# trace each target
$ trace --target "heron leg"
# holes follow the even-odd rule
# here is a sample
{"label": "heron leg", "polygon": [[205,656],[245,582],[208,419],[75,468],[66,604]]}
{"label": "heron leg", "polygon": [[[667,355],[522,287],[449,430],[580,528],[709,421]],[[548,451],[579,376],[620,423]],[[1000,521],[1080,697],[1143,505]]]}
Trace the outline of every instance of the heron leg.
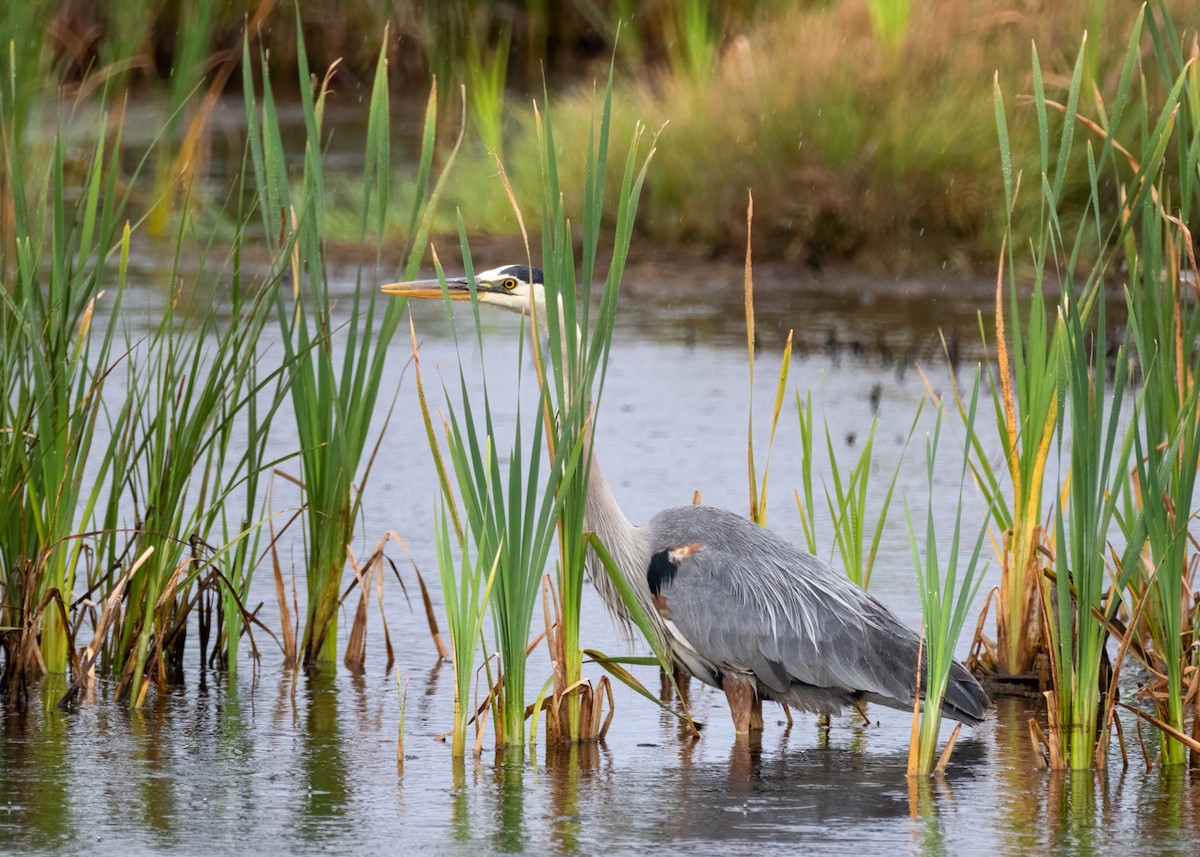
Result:
{"label": "heron leg", "polygon": [[[735,733],[739,735],[749,734],[752,729],[762,730],[761,701],[752,682],[743,677],[726,673],[722,678],[722,688],[727,698],[735,728]],[[757,722],[754,721],[757,712]]]}
{"label": "heron leg", "polygon": [[750,729],[756,731],[763,731],[764,727],[764,723],[762,709],[762,698],[755,694],[751,709],[750,720]]}

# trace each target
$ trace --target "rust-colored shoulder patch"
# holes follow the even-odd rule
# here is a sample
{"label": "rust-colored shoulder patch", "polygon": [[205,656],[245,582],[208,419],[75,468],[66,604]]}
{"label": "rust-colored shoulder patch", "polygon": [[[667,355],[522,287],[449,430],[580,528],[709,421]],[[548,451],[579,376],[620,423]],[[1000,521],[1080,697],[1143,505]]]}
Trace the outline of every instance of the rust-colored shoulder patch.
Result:
{"label": "rust-colored shoulder patch", "polygon": [[[667,588],[673,583],[676,572],[685,559],[701,550],[703,546],[699,543],[690,543],[675,548],[663,551],[653,555],[647,571],[647,583],[652,595],[657,598]],[[656,607],[662,613],[664,609],[655,602]]]}
{"label": "rust-colored shoulder patch", "polygon": [[678,565],[685,559],[702,550],[703,546],[701,543],[688,543],[670,550],[668,555],[671,562]]}

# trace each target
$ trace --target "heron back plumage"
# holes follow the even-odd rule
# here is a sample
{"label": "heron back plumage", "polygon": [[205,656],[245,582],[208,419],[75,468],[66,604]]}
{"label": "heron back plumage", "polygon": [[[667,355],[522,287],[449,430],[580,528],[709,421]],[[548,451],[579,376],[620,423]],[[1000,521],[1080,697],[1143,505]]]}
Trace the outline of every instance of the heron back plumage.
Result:
{"label": "heron back plumage", "polygon": [[[692,506],[669,509],[652,518],[644,529],[652,550],[647,583],[652,589],[652,603],[676,641],[672,653],[701,680],[719,687],[722,674],[731,671],[753,677],[761,695],[807,710],[827,712],[864,700],[910,710],[917,691],[918,636],[877,600],[825,562],[802,551],[774,533],[732,513],[710,507]],[[990,702],[976,680],[958,663],[953,664],[943,707],[944,714],[971,724],[980,722]]]}

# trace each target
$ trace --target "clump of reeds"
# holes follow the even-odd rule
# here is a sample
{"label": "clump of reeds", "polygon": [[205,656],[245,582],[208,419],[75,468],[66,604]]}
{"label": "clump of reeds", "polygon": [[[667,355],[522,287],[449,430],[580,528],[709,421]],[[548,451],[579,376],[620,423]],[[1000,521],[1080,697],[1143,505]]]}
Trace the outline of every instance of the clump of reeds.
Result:
{"label": "clump of reeds", "polygon": [[[939,550],[934,514],[935,479],[943,417],[940,406],[933,434],[926,442],[926,471],[928,491],[923,553],[907,502],[905,506],[906,525],[921,598],[923,622],[921,663],[916,665],[918,691],[913,714],[913,739],[910,744],[907,774],[924,776],[932,773],[942,717],[942,707],[957,644],[983,578],[980,556],[987,532],[988,518],[986,514],[973,543],[967,544],[971,552],[963,559],[962,526],[965,492],[969,472],[970,450],[964,450],[953,530],[948,552],[943,559]],[[974,432],[981,375],[977,372],[967,413],[966,429],[968,436]],[[937,763],[937,770],[944,771],[958,733],[957,726]]]}
{"label": "clump of reeds", "polygon": [[[244,89],[258,207],[274,261],[290,285],[290,293],[278,292],[274,305],[289,368],[288,386],[301,444],[301,481],[306,520],[306,573],[307,609],[300,654],[305,663],[334,663],[337,652],[337,611],[343,597],[341,582],[365,480],[373,457],[368,447],[375,404],[384,371],[384,355],[401,319],[403,301],[389,301],[379,313],[375,289],[363,286],[372,271],[383,266],[383,224],[391,203],[390,101],[386,68],[386,32],[377,60],[369,108],[363,172],[365,190],[358,213],[357,240],[369,256],[357,266],[348,319],[344,325],[335,324],[323,238],[328,205],[322,150],[326,133],[322,125],[328,79],[315,89],[311,85],[303,37],[298,37],[299,86],[307,143],[298,187],[294,186],[285,155],[270,77],[264,58],[261,97],[255,92],[248,40],[243,51]],[[406,270],[414,272],[423,253],[429,212],[443,185],[429,185],[436,124],[436,93],[431,96],[421,143],[422,152],[409,224],[410,246]]]}
{"label": "clump of reeds", "polygon": [[[982,483],[1000,527],[1001,581],[998,591],[995,647],[988,648],[985,666],[1007,676],[1029,673],[1043,648],[1042,614],[1038,594],[1041,586],[1038,553],[1044,542],[1042,498],[1053,432],[1059,418],[1058,374],[1050,370],[1054,363],[1053,327],[1047,315],[1043,278],[1055,248],[1052,230],[1057,211],[1044,210],[1033,260],[1034,284],[1026,315],[1022,317],[1013,242],[1005,240],[1002,247],[1003,266],[997,279],[995,341],[999,395],[993,395],[995,417],[1004,452],[1004,466],[998,473],[979,455]],[[1065,181],[1073,126],[1068,121],[1063,129],[1057,163],[1050,164],[1048,125],[1041,125],[1043,166],[1047,180],[1053,182],[1046,196],[1057,200]],[[1019,188],[1019,176],[1014,177],[1002,101],[998,82],[995,89],[995,106],[1001,150],[1005,203],[1010,225]],[[1003,287],[1005,270],[1008,276],[1008,303],[1006,312]],[[1010,500],[1001,485],[1005,476],[1009,479]],[[1047,121],[1044,107],[1038,114],[1041,123]]]}
{"label": "clump of reeds", "polygon": [[[65,673],[71,653],[70,609],[76,574],[86,547],[77,535],[101,499],[100,482],[85,483],[84,476],[97,432],[104,425],[103,390],[114,355],[117,328],[108,324],[97,334],[92,330],[99,300],[116,312],[121,305],[129,255],[129,228],[120,221],[125,201],[114,166],[118,148],[98,140],[87,163],[82,193],[71,203],[64,139],[56,133],[47,165],[30,156],[19,138],[19,124],[2,121],[4,161],[0,168],[0,183],[9,185],[11,221],[0,235],[0,274],[6,281],[0,308],[0,359],[7,381],[0,412],[0,491],[8,511],[0,528],[0,576],[4,583],[4,624],[27,638],[9,650],[8,681],[26,673],[35,647],[27,635],[40,635],[40,666],[53,673]],[[106,268],[114,248],[119,253],[114,280]],[[30,188],[25,182],[44,170],[41,184]]]}
{"label": "clump of reeds", "polygon": [[[72,186],[62,134],[56,134],[44,162],[39,147],[25,145],[15,124],[5,124],[3,182],[13,188],[11,214],[0,251],[0,268],[13,275],[0,308],[4,331],[3,362],[13,381],[3,401],[3,492],[13,503],[0,537],[6,648],[5,689],[19,693],[30,673],[74,671],[77,688],[98,663],[116,672],[135,705],[143,698],[147,667],[159,681],[178,674],[194,586],[217,551],[206,546],[225,499],[254,466],[248,457],[224,467],[233,420],[260,388],[247,371],[254,362],[253,344],[264,317],[258,295],[247,289],[222,309],[231,320],[219,331],[211,304],[196,325],[181,307],[203,302],[204,276],[182,273],[185,244],[199,226],[187,216],[180,218],[169,279],[175,284],[151,333],[134,337],[124,321],[124,293],[135,226],[127,219],[144,155],[132,174],[123,174],[121,125],[110,135],[106,120],[97,126],[97,143],[82,166],[82,186]],[[105,610],[90,614],[95,634],[81,661],[76,658],[75,638],[92,602],[77,597],[80,590],[95,596]],[[127,374],[123,401],[107,396],[107,381],[118,371]],[[42,182],[35,197],[28,194],[29,180]],[[82,474],[94,467],[96,477],[86,484]],[[242,274],[235,263],[232,278],[236,284]]]}
{"label": "clump of reeds", "polygon": [[[105,496],[106,483],[124,487],[131,462],[116,439],[132,431],[129,407],[106,408],[106,383],[122,358],[121,326],[113,321],[122,311],[132,232],[126,211],[139,168],[126,177],[121,170],[121,133],[109,135],[104,118],[95,125],[96,143],[80,158],[68,155],[67,129],[61,126],[44,143],[31,143],[25,123],[33,107],[29,80],[15,75],[32,72],[9,44],[10,77],[0,93],[0,133],[3,137],[0,184],[6,191],[0,215],[0,276],[4,281],[0,310],[0,365],[7,380],[0,407],[0,491],[6,511],[0,529],[0,642],[6,657],[0,692],[11,700],[23,701],[29,679],[75,667],[76,588],[86,567],[86,590],[95,591],[96,558],[117,540],[111,530],[94,539],[85,535],[112,500]],[[85,482],[85,474],[95,466],[97,477]]]}
{"label": "clump of reeds", "polygon": [[[871,572],[882,538],[903,455],[897,464],[874,518],[875,524],[867,538],[867,502],[872,469],[876,419],[872,425],[856,462],[848,467],[839,462],[832,434],[826,422],[824,435],[832,485],[824,484],[824,499],[832,525],[834,542],[847,576],[865,590],[869,585]],[[795,499],[808,550],[815,555],[819,554],[816,509],[817,494],[813,479],[815,434],[813,429],[814,409],[811,389],[802,400],[798,389],[795,394],[799,421],[802,489],[795,492]],[[792,352],[792,334],[790,330],[782,354],[768,438],[768,448],[760,484],[755,462],[753,408],[749,408],[748,427],[748,467],[750,490],[750,519],[761,526],[766,524],[770,455],[786,392]],[[753,393],[756,344],[753,299],[752,254],[750,238],[753,216],[753,199],[752,195],[747,210],[747,250],[744,285],[748,355],[750,368],[749,387]],[[918,408],[908,435],[910,440],[924,407],[923,400]]]}
{"label": "clump of reeds", "polygon": [[[1200,276],[1190,224],[1200,206],[1200,129],[1196,122],[1200,83],[1200,58],[1193,38],[1188,54],[1165,4],[1146,22],[1159,63],[1160,84],[1167,92],[1145,148],[1129,191],[1131,211],[1142,210],[1122,244],[1123,258],[1131,273],[1126,302],[1143,385],[1141,406],[1135,422],[1136,500],[1147,542],[1132,599],[1144,612],[1157,657],[1147,665],[1153,678],[1151,692],[1163,738],[1161,757],[1164,764],[1183,763],[1186,749],[1194,766],[1200,758],[1200,728],[1191,673],[1198,634],[1193,609],[1197,549],[1190,529],[1200,448],[1200,406],[1197,402],[1200,353],[1196,338],[1200,329]],[[1192,709],[1190,740],[1184,738],[1189,701]],[[1176,164],[1169,170],[1173,147]]]}
{"label": "clump of reeds", "polygon": [[[74,673],[68,700],[76,699],[100,670],[112,673],[131,705],[141,705],[149,688],[180,677],[187,636],[198,631],[202,661],[236,671],[240,641],[258,621],[246,603],[265,516],[260,477],[280,461],[265,461],[266,440],[288,394],[301,427],[304,501],[309,518],[310,616],[305,626],[305,658],[329,661],[336,651],[336,612],[361,481],[369,471],[368,436],[387,343],[401,316],[395,301],[376,319],[366,263],[360,266],[349,322],[339,330],[332,319],[323,247],[326,224],[321,127],[324,88],[310,89],[303,40],[297,42],[307,147],[300,185],[292,186],[268,73],[261,104],[256,97],[248,34],[241,50],[250,133],[241,171],[234,174],[226,200],[194,180],[211,97],[237,63],[225,56],[209,77],[194,62],[211,24],[202,9],[183,15],[196,28],[180,41],[182,63],[159,137],[147,147],[123,142],[124,111],[102,114],[94,146],[78,159],[61,132],[45,139],[32,134],[28,117],[39,107],[32,94],[46,55],[6,43],[6,85],[0,88],[0,188],[0,269],[5,285],[0,305],[0,368],[11,381],[0,401],[0,487],[8,513],[0,525],[0,693],[19,702],[29,681],[44,671]],[[391,177],[385,33],[371,99],[359,237],[364,247],[375,239],[373,265],[379,269]],[[162,308],[157,317],[131,318],[122,301],[132,246],[144,232],[171,229]],[[415,271],[439,187],[431,182],[436,114],[431,97],[409,222],[410,265]],[[244,263],[243,252],[258,216],[269,253],[265,271]],[[286,336],[285,353],[269,360],[259,349],[260,334],[273,316]],[[173,133],[206,83],[206,98],[189,122],[180,149],[154,147]],[[97,102],[103,107],[130,80],[112,67]],[[381,569],[379,548],[355,572],[364,589]],[[365,598],[351,639],[352,661],[362,663]],[[133,26],[111,50],[136,52],[144,39]],[[142,194],[141,175],[157,156],[160,169],[152,194]],[[5,34],[25,19],[6,6],[0,21]],[[123,397],[108,395],[115,372],[125,374]],[[63,124],[75,121],[63,103]]]}
{"label": "clump of reeds", "polygon": [[[1106,562],[1107,541],[1130,452],[1128,431],[1122,444],[1119,431],[1130,367],[1123,348],[1118,350],[1110,393],[1106,378],[1108,370],[1097,351],[1106,338],[1105,301],[1097,301],[1094,307],[1082,308],[1072,283],[1065,282],[1058,323],[1065,328],[1059,342],[1058,371],[1068,389],[1065,415],[1057,433],[1060,469],[1071,474],[1055,516],[1055,572],[1051,597],[1042,597],[1055,696],[1048,698],[1054,743],[1050,746],[1051,766],[1087,769],[1095,763],[1099,730],[1106,724],[1103,709],[1113,691],[1105,648],[1119,601],[1117,594],[1129,580],[1123,573],[1112,588],[1104,586],[1109,577]],[[1067,427],[1070,431],[1069,461],[1064,462],[1063,444]],[[1095,325],[1088,324],[1087,309],[1095,309]]]}
{"label": "clump of reeds", "polygon": [[642,127],[632,130],[616,197],[615,220],[605,244],[612,247],[597,310],[593,313],[593,299],[600,275],[599,258],[604,219],[612,204],[608,184],[614,77],[610,68],[599,119],[582,153],[585,164],[583,202],[576,221],[583,239],[577,268],[574,231],[560,178],[558,151],[549,109],[539,117],[539,135],[543,161],[542,252],[546,280],[547,352],[534,343],[541,383],[553,393],[543,416],[548,426],[548,452],[555,457],[567,452],[579,455],[578,465],[564,474],[556,525],[560,550],[558,565],[559,626],[553,636],[554,682],[551,710],[558,713],[551,736],[574,742],[599,738],[601,689],[583,679],[580,626],[583,583],[589,554],[585,517],[595,429],[597,425],[621,282],[643,187],[654,150],[642,155]]}
{"label": "clump of reeds", "polygon": [[[485,378],[480,416],[475,416],[479,403],[472,400],[460,365],[460,406],[447,405],[446,440],[466,519],[464,534],[473,534],[477,556],[494,558],[496,573],[489,601],[502,674],[493,691],[498,746],[516,747],[525,745],[525,682],[530,630],[543,573],[551,551],[559,506],[559,490],[565,475],[579,465],[579,447],[560,447],[547,464],[541,461],[547,433],[541,418],[523,426],[519,407],[505,467],[495,449],[499,443]],[[472,300],[479,346],[482,350],[482,333],[477,301]],[[541,386],[537,412],[539,417],[548,400],[548,388]],[[464,240],[468,279],[474,277]],[[455,662],[456,671],[467,670],[466,660]]]}
{"label": "clump of reeds", "polygon": [[[901,454],[877,508],[867,512],[871,477],[874,466],[874,440],[879,418],[874,419],[856,460],[850,463],[839,460],[832,433],[827,422],[824,426],[825,448],[828,457],[829,477],[822,480],[825,505],[832,527],[833,541],[843,569],[849,578],[862,588],[868,588],[885,527],[904,455],[924,408],[924,399],[918,405]],[[815,410],[810,389],[804,399],[796,392],[796,402],[799,421],[802,486],[794,494],[808,550],[818,555],[817,498],[813,477],[815,431],[813,424]],[[868,533],[867,520],[875,521]]]}
{"label": "clump of reeds", "polygon": [[[230,308],[229,320],[218,327],[216,303],[210,305],[197,325],[184,325],[178,315],[178,293],[169,302],[142,355],[131,341],[131,358],[127,361],[130,429],[135,439],[128,478],[138,527],[133,540],[134,556],[153,548],[152,558],[130,579],[113,664],[121,673],[120,691],[129,693],[132,704],[140,705],[148,686],[147,667],[158,681],[181,677],[183,653],[194,587],[211,552],[207,542],[216,529],[224,500],[242,478],[241,467],[221,467],[230,446],[229,428],[246,401],[259,391],[243,389],[247,363],[255,362],[258,337],[268,317],[262,295],[250,295]],[[251,470],[258,465],[242,460]]]}
{"label": "clump of reeds", "polygon": [[[1059,470],[1066,477],[1054,515],[1052,554],[1039,554],[1030,567],[1034,577],[1026,583],[1040,588],[1041,622],[1053,689],[1047,693],[1050,765],[1085,770],[1104,757],[1099,731],[1107,726],[1104,708],[1111,693],[1111,672],[1105,648],[1127,574],[1115,576],[1116,586],[1105,586],[1110,577],[1106,563],[1107,541],[1129,459],[1130,437],[1119,434],[1130,366],[1121,347],[1110,368],[1106,355],[1108,341],[1103,280],[1111,252],[1105,252],[1079,288],[1075,281],[1082,244],[1118,227],[1106,218],[1100,205],[1099,172],[1111,155],[1111,149],[1102,152],[1100,162],[1089,156],[1093,193],[1067,258],[1064,237],[1053,224],[1060,219],[1054,195],[1043,193],[1048,222],[1039,245],[1047,255],[1039,270],[1052,260],[1060,275],[1060,299],[1048,356],[1058,382],[1056,433]],[[1085,51],[1081,49],[1070,85],[1056,174],[1062,174],[1072,145],[1073,117],[1083,77]],[[1128,99],[1128,90],[1119,91],[1116,106],[1119,115]],[[1046,555],[1054,557],[1052,577],[1042,573]],[[1136,28],[1126,63],[1131,70],[1138,33]],[[1049,120],[1042,104],[1038,122]],[[1035,80],[1042,81],[1035,56]],[[1112,390],[1107,382],[1111,368]]]}
{"label": "clump of reeds", "polygon": [[[1002,553],[1005,565],[993,662],[1003,671],[1028,669],[1042,651],[1048,662],[1048,736],[1030,722],[1035,741],[1047,749],[1050,766],[1083,769],[1104,764],[1116,700],[1116,679],[1124,658],[1134,654],[1153,677],[1148,692],[1158,716],[1137,712],[1161,728],[1163,764],[1183,762],[1186,748],[1200,750],[1186,723],[1190,692],[1185,685],[1194,558],[1188,528],[1200,447],[1194,379],[1200,367],[1194,336],[1200,322],[1195,302],[1182,298],[1185,273],[1197,270],[1186,222],[1198,201],[1196,125],[1186,117],[1193,108],[1198,76],[1164,5],[1142,10],[1134,23],[1112,102],[1093,88],[1093,120],[1083,104],[1089,52],[1082,46],[1062,103],[1047,94],[1037,53],[1033,63],[1034,97],[1040,156],[1040,223],[1029,242],[1036,288],[1023,334],[1013,326],[1019,315],[1014,267],[1015,227],[1011,219],[1004,257],[1010,280],[1007,314],[998,279],[997,334],[1001,392],[994,402],[1010,472],[1012,504],[1006,502],[1000,480],[981,458],[977,472],[1005,531]],[[1123,264],[1128,331],[1123,346],[1110,349],[1105,286]],[[1056,437],[1061,478],[1051,536],[1040,525],[1046,462]],[[1070,216],[1063,199],[1081,136],[1089,188],[1080,218]],[[1019,184],[998,87],[996,105],[1007,204],[1011,212]],[[1053,271],[1060,289],[1057,315],[1046,314],[1041,284]],[[1158,75],[1138,74],[1148,37]],[[1139,380],[1132,419],[1126,413],[1127,386]],[[1121,643],[1114,658],[1106,647],[1111,636]],[[1112,543],[1115,523],[1126,543]]]}
{"label": "clump of reeds", "polygon": [[498,557],[487,567],[480,558],[472,560],[468,554],[469,534],[463,533],[456,539],[462,554],[456,570],[448,520],[450,513],[444,509],[438,520],[438,560],[451,645],[452,663],[455,679],[454,714],[452,736],[452,754],[459,757],[465,753],[467,728],[476,710],[471,704],[471,685],[479,642],[483,637],[485,617],[498,565]]}
{"label": "clump of reeds", "polygon": [[[537,418],[531,428],[518,425],[511,444],[507,470],[501,467],[496,451],[498,443],[485,376],[481,413],[462,379],[460,405],[449,407],[446,430],[449,453],[465,512],[465,523],[458,530],[459,539],[473,538],[479,563],[449,591],[457,593],[450,626],[468,629],[478,610],[478,592],[488,590],[502,672],[495,689],[498,743],[511,746],[524,744],[526,658],[532,617],[555,533],[560,547],[556,590],[545,590],[546,637],[554,667],[551,694],[540,696],[535,708],[547,708],[550,740],[593,740],[607,727],[600,711],[607,679],[594,686],[582,678],[583,651],[579,640],[582,588],[589,544],[584,519],[594,429],[615,316],[620,282],[649,155],[641,160],[640,132],[633,134],[620,190],[613,248],[597,312],[593,315],[591,298],[596,277],[607,186],[612,84],[610,76],[598,128],[584,155],[588,163],[584,205],[579,221],[583,238],[581,264],[577,270],[574,236],[558,181],[558,156],[549,112],[539,114],[544,181],[542,266],[545,274],[546,309],[530,306],[532,339],[538,386]],[[454,659],[459,689],[455,700],[461,718],[473,659],[464,651]],[[447,501],[454,503],[451,483],[426,411],[427,426]],[[473,267],[464,234],[461,243],[469,281],[473,282]],[[483,348],[478,303],[471,293],[479,349]],[[481,587],[479,576],[494,565],[495,585]],[[466,723],[456,722],[456,750]],[[451,566],[448,550],[443,550],[443,571]],[[543,350],[539,321],[549,335]]]}

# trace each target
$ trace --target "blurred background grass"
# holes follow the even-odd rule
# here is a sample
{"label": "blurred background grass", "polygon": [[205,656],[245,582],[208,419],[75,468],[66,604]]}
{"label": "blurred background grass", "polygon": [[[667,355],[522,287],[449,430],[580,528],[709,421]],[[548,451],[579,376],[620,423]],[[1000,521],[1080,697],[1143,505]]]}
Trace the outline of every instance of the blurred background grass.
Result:
{"label": "blurred background grass", "polygon": [[[540,172],[531,99],[547,87],[554,105],[560,149],[580,149],[592,129],[593,87],[617,56],[613,134],[626,140],[636,120],[661,131],[655,169],[649,177],[637,229],[651,240],[735,257],[743,243],[746,189],[756,195],[756,256],[812,269],[850,265],[873,272],[993,269],[1004,224],[991,88],[997,73],[1015,102],[1031,94],[1029,45],[1037,41],[1051,98],[1066,85],[1082,31],[1089,31],[1082,113],[1097,114],[1093,91],[1111,91],[1137,4],[1092,0],[1047,4],[1030,0],[928,0],[849,0],[712,3],[699,0],[536,0],[522,4],[487,0],[429,3],[357,0],[333,4],[303,0],[299,4],[313,76],[331,76],[331,104],[364,102],[380,33],[389,26],[388,73],[396,97],[422,103],[436,74],[444,130],[457,131],[461,84],[468,88],[466,146],[437,227],[450,234],[459,208],[472,235],[514,236],[518,230],[492,155],[501,153],[528,222],[539,222]],[[161,97],[165,112],[180,119],[170,130],[185,143],[203,103],[190,94],[236,88],[244,26],[269,56],[284,96],[297,77],[295,4],[281,0],[217,0],[205,4],[169,0],[34,0],[4,6],[0,30],[24,92],[12,92],[8,108],[25,114],[59,90],[130,89],[137,98]],[[354,183],[346,180],[333,195],[329,235],[352,241],[357,218],[339,215],[358,210]],[[1035,151],[1033,116],[1013,111],[1014,151]],[[1061,208],[1069,216],[1081,206],[1088,186],[1082,156]],[[1040,202],[1030,193],[1019,200],[1014,222],[1033,222]],[[1181,0],[1170,5],[1177,21],[1195,20],[1200,2]],[[400,204],[391,228],[398,243],[405,241],[407,204]],[[583,187],[582,176],[565,175],[564,189]]]}

